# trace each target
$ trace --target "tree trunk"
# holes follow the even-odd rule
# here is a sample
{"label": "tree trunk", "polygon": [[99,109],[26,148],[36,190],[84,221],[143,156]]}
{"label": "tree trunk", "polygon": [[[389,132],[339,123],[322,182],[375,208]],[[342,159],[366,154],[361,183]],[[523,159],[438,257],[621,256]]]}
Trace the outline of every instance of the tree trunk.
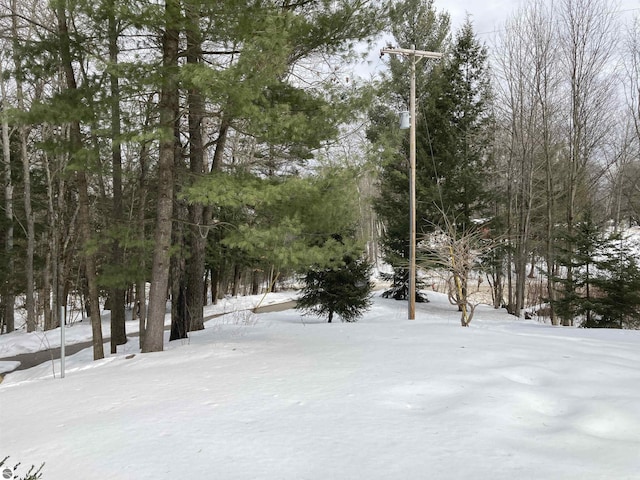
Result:
{"label": "tree trunk", "polygon": [[232,291],[232,297],[237,297],[239,293],[241,278],[242,271],[241,267],[237,264],[235,264],[234,267],[234,273]]}
{"label": "tree trunk", "polygon": [[[189,207],[188,217],[190,221],[187,235],[189,248],[189,254],[186,267],[186,300],[190,319],[189,332],[204,329],[203,316],[203,298],[205,262],[205,241],[206,227],[204,223],[204,209],[202,204],[192,203]],[[202,123],[204,116],[204,102],[200,91],[192,86],[188,94],[189,153],[190,169],[193,180],[199,178],[204,172],[204,147],[202,131]],[[186,2],[187,27],[186,31],[187,45],[186,59],[188,64],[200,64],[202,60],[202,36],[200,30],[200,0],[190,0]]]}
{"label": "tree trunk", "polygon": [[185,288],[179,285],[178,286],[178,292],[172,303],[172,308],[176,308],[176,317],[183,321],[171,321],[170,341],[181,339],[188,338],[188,327],[190,323],[190,314],[185,293]]}
{"label": "tree trunk", "polygon": [[[146,240],[145,215],[147,193],[148,189],[146,180],[148,159],[149,154],[147,143],[143,143],[140,147],[139,160],[139,168],[140,168],[137,191],[139,204],[137,214],[138,241],[140,245],[144,245]],[[140,259],[139,272],[136,281],[136,299],[134,309],[138,311],[139,327],[139,345],[142,346],[144,342],[147,320],[147,309],[146,286],[147,279],[146,272],[145,254],[141,254]]]}
{"label": "tree trunk", "polygon": [[54,318],[51,307],[52,289],[51,283],[52,259],[52,253],[48,251],[45,257],[45,264],[43,274],[43,283],[41,293],[43,306],[44,328],[46,331],[55,328],[54,322]]}
{"label": "tree trunk", "polygon": [[218,300],[219,294],[219,283],[220,281],[219,268],[211,269],[210,277],[211,279],[211,303],[216,305]]}
{"label": "tree trunk", "polygon": [[[170,261],[170,269],[171,273],[170,277],[171,303],[171,326],[170,341],[188,337],[190,316],[186,301],[187,301],[186,293],[186,244],[185,231],[189,227],[179,222],[172,228],[172,243],[174,251]],[[176,199],[174,208],[175,216],[179,218],[185,218],[187,215],[187,207]]]}
{"label": "tree trunk", "polygon": [[[27,145],[28,138],[27,125],[20,125],[19,130],[21,159],[23,167],[24,201],[27,242],[25,265],[26,294],[25,303],[27,318],[27,332],[35,331],[37,324],[35,308],[35,290],[34,267],[35,235],[35,222],[32,209],[30,167]],[[22,87],[21,63],[19,58],[14,54],[14,62],[17,74],[15,77],[16,85],[16,94],[18,102],[18,107],[21,111],[25,111],[23,86]],[[12,0],[12,36],[16,42],[18,38],[18,30],[16,13],[17,11],[17,5],[16,0]]]}
{"label": "tree trunk", "polygon": [[32,209],[31,192],[30,164],[27,147],[27,138],[26,127],[20,126],[20,133],[21,155],[23,166],[24,198],[24,203],[27,233],[27,243],[25,273],[26,281],[26,296],[25,303],[27,315],[27,332],[35,331],[37,326],[37,321],[35,309],[35,289],[34,266],[35,236],[35,221]]}
{"label": "tree trunk", "polygon": [[[7,262],[7,269],[6,276],[7,280],[0,290],[1,291],[0,304],[3,310],[0,313],[0,335],[2,332],[2,325],[4,325],[7,333],[13,332],[15,328],[15,296],[13,286],[10,281],[15,275],[14,249],[13,206],[13,189],[11,165],[11,155],[9,129],[8,121],[6,116],[2,115],[1,135],[3,159],[5,165],[4,176],[5,209],[6,225],[6,229],[4,241],[5,251]],[[6,112],[9,108],[1,61],[0,64],[0,83],[2,99],[2,111]]]}
{"label": "tree trunk", "polygon": [[[547,285],[547,295],[549,304],[550,320],[552,325],[556,325],[557,321],[553,306],[555,299],[555,283],[554,279],[555,263],[554,223],[555,197],[553,180],[554,174],[553,170],[552,157],[550,151],[550,130],[549,121],[546,114],[543,118],[544,132],[544,144],[546,187],[546,223],[545,256],[547,268]],[[547,107],[543,107],[544,113]]]}
{"label": "tree trunk", "polygon": [[178,114],[178,94],[177,71],[179,43],[179,31],[177,27],[180,16],[180,0],[165,0],[165,30],[162,43],[163,55],[163,78],[159,108],[161,137],[158,164],[158,192],[154,246],[149,303],[148,319],[142,351],[146,352],[163,351],[164,320],[166,309],[167,291],[170,263],[170,254],[172,223],[176,144],[177,140],[174,134],[174,127]]}
{"label": "tree trunk", "polygon": [[260,292],[260,274],[258,270],[254,269],[253,269],[251,273],[251,294],[254,295],[258,295]]}
{"label": "tree trunk", "polygon": [[[86,278],[87,279],[91,309],[91,321],[93,337],[93,353],[94,360],[104,358],[103,341],[101,326],[100,310],[96,263],[94,254],[85,250],[84,254]],[[70,90],[77,90],[77,86],[71,59],[70,45],[65,6],[61,1],[57,10],[58,32],[60,39],[60,56],[66,82],[66,88]],[[78,220],[81,240],[84,249],[87,249],[91,238],[91,227],[87,176],[85,170],[77,170],[76,175],[79,199],[78,206]],[[72,155],[80,153],[82,149],[82,136],[79,121],[71,121],[70,126],[70,141]]]}
{"label": "tree trunk", "polygon": [[[111,72],[110,77],[111,103],[111,146],[113,193],[112,225],[117,231],[122,223],[122,169],[121,132],[120,91],[118,76]],[[123,285],[111,289],[110,295],[111,303],[111,318],[110,325],[111,329],[110,348],[112,354],[117,352],[117,345],[124,345],[127,341],[125,323],[125,291]],[[108,8],[109,52],[110,61],[113,66],[118,64],[118,26],[116,22],[114,8],[114,0],[110,0]],[[111,259],[115,268],[120,268],[123,263],[123,251],[119,241],[114,239],[112,245],[112,252]]]}
{"label": "tree trunk", "polygon": [[136,284],[136,293],[134,307],[134,312],[138,312],[139,330],[139,344],[143,345],[145,336],[147,315],[146,292],[146,283],[143,281],[138,281]]}
{"label": "tree trunk", "polygon": [[[45,268],[48,273],[45,275],[51,277],[51,298],[52,302],[51,321],[50,328],[54,328],[64,324],[60,314],[63,304],[61,303],[63,287],[64,265],[62,250],[61,234],[59,226],[62,209],[64,202],[64,194],[59,194],[57,198],[58,204],[57,210],[54,201],[56,194],[56,187],[52,173],[49,155],[45,154],[44,159],[45,170],[47,182],[47,200],[48,220],[49,228],[47,234],[47,240],[49,252]],[[62,181],[58,187],[58,193],[63,190]]]}
{"label": "tree trunk", "polygon": [[513,169],[512,165],[513,161],[513,153],[510,152],[508,156],[507,171],[508,171],[507,180],[507,203],[506,210],[507,236],[506,240],[507,244],[507,291],[507,310],[509,314],[514,314],[513,287],[513,277],[512,273],[514,242],[514,224],[513,226],[514,207],[513,180],[512,175]]}

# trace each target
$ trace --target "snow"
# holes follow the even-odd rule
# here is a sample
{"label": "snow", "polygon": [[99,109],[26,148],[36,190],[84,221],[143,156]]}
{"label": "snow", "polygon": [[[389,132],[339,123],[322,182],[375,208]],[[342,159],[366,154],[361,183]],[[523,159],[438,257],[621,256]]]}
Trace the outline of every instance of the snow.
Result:
{"label": "snow", "polygon": [[442,294],[428,293],[432,303],[417,305],[416,321],[407,320],[406,303],[376,297],[372,308],[358,324],[329,323],[291,311],[259,314],[240,310],[208,321],[204,331],[192,333],[188,340],[169,343],[164,352],[139,355],[135,337],[116,355],[92,363],[90,349],[68,358],[66,379],[52,378],[52,363],[9,374],[0,386],[0,455],[27,467],[45,462],[43,479],[53,480],[73,478],[146,479],[404,479],[638,479],[640,467],[640,331],[592,330],[556,327],[518,319],[480,305],[469,328],[459,327],[459,315]]}
{"label": "snow", "polygon": [[[9,335],[0,335],[0,358],[10,357],[21,354],[41,351],[59,347],[61,343],[60,328],[47,331],[39,331],[27,333],[23,330],[16,331]],[[219,300],[217,304],[206,306],[203,313],[205,317],[241,311],[285,302],[295,299],[296,295],[292,292],[279,292],[266,295],[258,295],[234,297],[230,297]],[[69,345],[92,341],[92,330],[89,318],[85,318],[81,322],[76,322],[65,330],[65,344]],[[110,311],[102,311],[101,314],[103,335],[110,330]],[[139,330],[138,320],[126,321],[126,334],[137,334]],[[7,365],[3,366],[4,362],[0,361],[0,373],[9,370]],[[170,326],[170,318],[168,315],[165,320],[165,325]],[[130,319],[131,312],[127,312]]]}

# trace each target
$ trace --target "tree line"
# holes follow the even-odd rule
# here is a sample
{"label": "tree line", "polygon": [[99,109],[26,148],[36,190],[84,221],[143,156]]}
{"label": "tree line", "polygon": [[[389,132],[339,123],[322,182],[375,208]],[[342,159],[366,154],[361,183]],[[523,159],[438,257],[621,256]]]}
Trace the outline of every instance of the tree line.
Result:
{"label": "tree line", "polygon": [[[397,113],[409,104],[408,66],[402,58],[388,58],[382,77],[365,86],[343,72],[354,58],[383,33],[400,47],[444,52],[442,61],[420,61],[417,76],[417,220],[424,269],[445,269],[453,280],[450,296],[469,322],[469,278],[474,270],[489,279],[494,305],[519,316],[529,304],[550,303],[551,322],[569,325],[580,315],[592,325],[632,326],[637,305],[631,293],[614,303],[630,307],[616,314],[605,308],[612,291],[605,282],[635,279],[637,264],[613,234],[639,221],[638,201],[640,126],[640,36],[637,18],[625,24],[604,0],[532,1],[513,14],[490,49],[478,37],[470,19],[453,33],[447,11],[437,11],[432,0],[385,2],[358,0],[285,1],[135,0],[57,0],[49,2],[2,0],[0,4],[0,70],[2,138],[2,250],[0,254],[0,318],[3,332],[14,330],[16,306],[25,312],[27,330],[56,328],[69,314],[64,310],[77,298],[93,326],[95,359],[103,356],[100,306],[105,300],[111,312],[111,351],[126,341],[125,316],[128,307],[139,319],[142,351],[162,350],[166,299],[171,298],[172,340],[204,327],[202,306],[227,294],[256,293],[275,288],[279,282],[300,274],[309,283],[344,281],[345,267],[359,279],[345,275],[357,287],[364,287],[363,245],[370,261],[381,257],[394,268],[392,296],[406,297],[408,245],[408,142],[397,126]],[[580,259],[586,242],[594,246],[588,263]],[[317,299],[306,305],[312,311],[325,312]],[[349,320],[357,317],[347,304],[341,306]]]}
{"label": "tree line", "polygon": [[[640,272],[632,244],[622,238],[622,230],[637,225],[637,166],[640,143],[638,96],[640,27],[637,12],[633,20],[625,19],[609,2],[594,0],[531,1],[514,12],[497,34],[492,51],[478,37],[469,18],[456,32],[452,32],[447,11],[437,11],[432,0],[398,2],[391,10],[391,31],[395,45],[445,53],[443,60],[420,62],[417,75],[417,220],[424,269],[445,269],[450,276],[450,299],[463,311],[469,311],[469,279],[472,272],[488,279],[494,304],[518,316],[533,305],[547,313],[553,324],[573,325],[576,319],[589,326],[637,327],[639,306],[634,290]],[[379,167],[380,194],[374,208],[386,229],[381,239],[384,258],[393,266],[391,295],[406,291],[409,219],[396,213],[408,210],[407,137],[396,127],[398,111],[407,109],[409,68],[406,59],[390,58],[378,101],[369,110],[370,125],[367,134],[372,146],[370,156]],[[612,291],[620,293],[613,302]]]}
{"label": "tree line", "polygon": [[4,331],[14,330],[16,302],[23,303],[28,331],[59,326],[72,297],[80,299],[93,327],[95,359],[103,357],[100,306],[104,299],[111,312],[111,351],[125,341],[125,310],[132,305],[139,319],[142,351],[162,351],[166,299],[171,298],[172,338],[183,338],[189,331],[203,328],[203,303],[227,294],[254,293],[303,268],[324,265],[356,249],[357,171],[332,167],[335,161],[318,159],[317,152],[330,147],[363,101],[364,93],[343,78],[339,67],[356,54],[355,45],[365,43],[382,29],[383,7],[372,1],[249,1],[167,0],[162,2],[58,0],[47,2],[7,0],[0,5],[2,116],[3,247],[0,268],[1,319]]}

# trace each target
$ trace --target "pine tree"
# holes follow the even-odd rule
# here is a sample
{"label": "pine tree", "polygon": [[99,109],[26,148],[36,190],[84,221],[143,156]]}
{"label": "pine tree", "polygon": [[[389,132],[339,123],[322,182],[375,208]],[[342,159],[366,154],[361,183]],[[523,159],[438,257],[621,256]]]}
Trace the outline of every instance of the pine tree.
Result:
{"label": "pine tree", "polygon": [[[196,178],[201,174],[206,150],[205,137],[216,138],[211,173],[225,182],[227,173],[249,181],[245,186],[241,181],[235,184],[240,196],[255,188],[269,196],[281,187],[287,188],[291,183],[281,177],[294,173],[308,161],[323,143],[338,134],[338,126],[350,116],[348,95],[335,102],[337,88],[315,81],[313,87],[298,81],[300,69],[316,68],[314,57],[322,57],[323,61],[349,54],[356,40],[362,40],[376,32],[383,18],[378,5],[346,1],[290,3],[266,2],[230,2],[222,9],[217,2],[188,2],[186,20],[187,64],[182,67],[181,82],[189,91],[189,153],[191,173]],[[297,233],[301,222],[291,216],[284,218],[263,206],[280,207],[286,200],[270,197],[263,202],[244,204],[242,200],[234,204],[209,202],[204,210],[193,197],[187,201],[192,224],[186,236],[185,260],[186,268],[176,270],[175,274],[189,277],[182,280],[192,317],[190,327],[201,326],[201,277],[205,260],[202,223],[230,224],[239,229],[218,229],[208,237],[208,263],[216,297],[219,283],[230,277],[234,295],[246,273],[251,275],[252,289],[258,290],[258,278],[270,272],[271,278],[299,263],[304,256],[298,247],[305,244]],[[220,120],[216,135],[201,131],[208,111],[215,111]],[[173,322],[184,324],[186,319],[173,314]],[[210,53],[212,44],[218,44],[217,53]],[[255,181],[255,176],[270,179],[264,182]],[[233,165],[225,164],[225,158],[233,158]],[[212,23],[199,20],[211,17]],[[222,64],[225,68],[211,68]],[[282,225],[275,218],[283,218]]]}
{"label": "pine tree", "polygon": [[373,285],[370,280],[372,266],[366,258],[346,255],[340,264],[333,267],[315,268],[308,270],[304,276],[304,286],[297,301],[296,309],[300,310],[307,314],[311,314],[323,317],[327,317],[328,323],[332,322],[335,314],[339,315],[343,322],[356,322],[371,305],[370,297]]}
{"label": "pine tree", "polygon": [[[380,277],[383,281],[390,282],[391,284],[390,288],[384,291],[381,295],[384,298],[391,298],[397,300],[407,300],[409,297],[409,269],[402,267],[395,267],[392,273],[381,273]],[[416,282],[415,301],[418,303],[424,303],[429,301],[427,297],[419,291],[424,287],[424,283],[417,277]]]}
{"label": "pine tree", "polygon": [[162,38],[163,68],[164,72],[159,104],[159,126],[161,130],[158,158],[158,194],[156,212],[156,228],[155,232],[148,314],[148,321],[142,344],[142,352],[163,351],[163,337],[167,287],[169,283],[169,272],[175,176],[176,172],[177,139],[175,135],[175,124],[179,108],[178,72],[180,4],[179,0],[165,0],[165,30]]}
{"label": "pine tree", "polygon": [[473,227],[471,221],[474,216],[485,214],[489,196],[487,179],[490,173],[490,142],[492,119],[490,107],[491,93],[487,50],[475,36],[472,25],[468,19],[456,35],[452,50],[436,68],[427,85],[427,93],[421,109],[423,121],[419,123],[417,155],[423,163],[418,170],[418,183],[422,189],[420,200],[421,213],[434,224],[453,224],[460,233]]}
{"label": "pine tree", "polygon": [[[471,220],[477,216],[484,216],[489,193],[487,181],[490,164],[489,152],[492,117],[490,108],[491,94],[489,79],[487,50],[476,38],[471,24],[468,20],[457,34],[454,43],[448,48],[448,16],[434,14],[432,1],[417,7],[411,2],[406,2],[416,8],[414,15],[406,15],[407,19],[428,19],[428,34],[415,48],[444,49],[446,54],[442,61],[433,65],[423,62],[423,69],[417,72],[418,95],[416,159],[416,181],[417,231],[421,233],[432,231],[435,226],[447,223],[456,227],[460,234],[472,227]],[[373,126],[369,131],[369,138],[384,154],[380,176],[380,195],[374,207],[385,225],[383,243],[384,259],[394,267],[394,288],[385,294],[402,299],[400,281],[407,276],[402,270],[406,267],[409,248],[409,219],[400,212],[408,212],[408,170],[406,164],[408,145],[405,140],[400,149],[401,155],[387,153],[393,148],[398,149],[398,136],[390,138],[382,129],[390,129],[392,117],[384,107],[378,106],[370,112]],[[397,96],[406,93],[398,90],[405,85],[402,79],[408,75],[395,62],[391,62],[392,90]],[[408,23],[396,35],[397,39],[420,38],[410,34],[415,25]]]}
{"label": "pine tree", "polygon": [[581,326],[588,328],[592,327],[621,328],[640,328],[640,267],[637,258],[624,240],[615,236],[609,243],[609,247],[600,251],[600,258],[596,262],[596,274],[592,281],[596,294],[592,301],[593,315],[585,319]]}
{"label": "pine tree", "polygon": [[[246,265],[261,266],[260,262],[269,262],[282,271],[304,271],[312,265],[325,266],[357,250],[357,242],[348,234],[356,223],[357,206],[356,171],[329,168],[314,175],[303,178],[292,176],[264,178],[260,176],[246,173],[214,173],[184,191],[191,201],[215,207],[217,215],[224,219],[225,236],[220,240],[227,252],[233,252],[235,260]],[[340,242],[333,238],[334,233],[341,236]]]}
{"label": "pine tree", "polygon": [[[593,221],[590,215],[586,214],[583,221],[574,226],[573,233],[564,232],[562,238],[565,248],[559,248],[558,262],[563,267],[560,272],[566,272],[571,268],[571,275],[555,278],[556,284],[561,289],[552,305],[558,316],[567,324],[573,325],[577,319],[583,328],[640,328],[639,316],[640,312],[640,266],[627,241],[618,233],[607,233]],[[571,251],[565,246],[571,246]]]}
{"label": "pine tree", "polygon": [[605,237],[600,227],[595,223],[590,215],[586,215],[583,221],[577,225],[572,233],[565,231],[559,233],[559,244],[566,245],[558,249],[558,263],[562,268],[562,273],[571,270],[572,275],[559,276],[554,279],[560,289],[556,298],[551,304],[555,314],[567,324],[573,324],[576,317],[584,316],[586,323],[591,324],[594,302],[592,293],[594,276],[597,270],[597,257],[610,246],[615,237]]}
{"label": "pine tree", "polygon": [[[392,288],[383,294],[399,300],[406,300],[408,295],[409,221],[409,203],[408,140],[404,134],[397,129],[397,114],[391,107],[404,111],[409,103],[409,67],[403,59],[392,56],[389,60],[389,75],[381,85],[378,103],[369,110],[370,125],[366,136],[373,145],[375,163],[382,166],[379,173],[379,194],[374,203],[374,208],[384,227],[381,243],[384,261],[393,267],[394,271],[390,276],[393,282]],[[397,45],[401,47],[432,51],[444,51],[450,32],[450,15],[435,11],[433,0],[406,0],[393,6],[390,16],[391,32]],[[416,203],[417,207],[416,232],[422,232],[429,229],[430,219],[424,215],[424,206],[432,200],[425,201],[425,190],[432,188],[432,183],[424,181],[420,172],[424,167],[425,159],[418,155],[417,160]],[[433,73],[433,62],[425,61],[419,63],[416,79],[418,98],[426,93],[428,80]],[[416,290],[416,302],[427,299]],[[433,198],[435,191],[428,195]],[[418,126],[421,120],[418,116]]]}

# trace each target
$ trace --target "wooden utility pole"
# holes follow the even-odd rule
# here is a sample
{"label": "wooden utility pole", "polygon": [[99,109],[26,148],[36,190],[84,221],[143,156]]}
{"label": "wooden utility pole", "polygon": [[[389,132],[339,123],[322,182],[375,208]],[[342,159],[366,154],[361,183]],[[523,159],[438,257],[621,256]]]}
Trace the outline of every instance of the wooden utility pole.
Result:
{"label": "wooden utility pole", "polygon": [[409,287],[408,298],[409,302],[408,313],[408,320],[415,320],[416,267],[416,186],[415,182],[416,174],[416,117],[415,113],[416,109],[416,84],[415,77],[417,58],[431,58],[438,59],[442,57],[442,53],[416,50],[414,45],[412,49],[394,48],[385,48],[381,50],[381,55],[388,54],[402,55],[411,58],[410,111],[410,183],[409,187],[410,203],[410,238],[409,273]]}

